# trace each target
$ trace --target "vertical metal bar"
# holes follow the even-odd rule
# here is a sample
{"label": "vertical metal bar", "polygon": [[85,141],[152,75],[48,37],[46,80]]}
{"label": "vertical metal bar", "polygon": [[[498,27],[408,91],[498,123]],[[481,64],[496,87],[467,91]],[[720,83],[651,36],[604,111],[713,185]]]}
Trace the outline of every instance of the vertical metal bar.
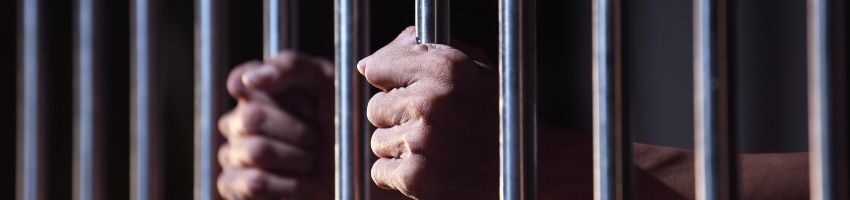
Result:
{"label": "vertical metal bar", "polygon": [[415,21],[417,41],[420,44],[430,43],[447,44],[451,41],[450,30],[450,0],[416,0],[415,8],[416,17]]}
{"label": "vertical metal bar", "polygon": [[731,77],[729,73],[731,56],[729,44],[730,28],[729,17],[732,13],[727,0],[695,0],[694,5],[694,73],[695,154],[696,199],[705,200],[736,199],[736,162],[737,158],[734,149],[735,141],[731,132],[731,110],[729,94]]}
{"label": "vertical metal bar", "polygon": [[361,147],[362,130],[360,126],[362,117],[360,96],[363,83],[355,69],[356,63],[362,56],[361,46],[363,41],[359,41],[363,22],[359,8],[362,0],[335,0],[335,39],[336,43],[335,84],[335,110],[336,132],[335,193],[335,199],[363,199],[364,192],[361,180],[364,176],[361,169],[363,161]]}
{"label": "vertical metal bar", "polygon": [[46,191],[44,174],[45,170],[44,140],[45,134],[43,128],[47,126],[44,114],[46,113],[45,106],[46,101],[43,97],[44,89],[43,71],[45,67],[43,63],[43,51],[41,47],[42,27],[40,23],[45,14],[42,9],[44,6],[40,0],[21,0],[19,43],[19,76],[21,80],[18,95],[18,114],[19,140],[18,144],[17,189],[17,198],[23,200],[36,200],[43,199]]}
{"label": "vertical metal bar", "polygon": [[[375,158],[370,145],[372,135],[375,130],[365,114],[360,114],[360,128],[362,132],[360,139],[361,147],[360,145],[361,152],[360,173],[362,178],[360,180],[362,195],[363,199],[372,199],[372,191],[379,189],[373,182],[370,177],[372,164],[373,164],[372,158]],[[360,19],[358,25],[360,33],[358,38],[359,44],[360,56],[364,57],[371,54],[371,0],[360,0],[358,4],[359,18]],[[360,94],[360,111],[366,111],[368,102],[372,96],[373,88],[364,77],[360,77],[361,87]]]}
{"label": "vertical metal bar", "polygon": [[195,54],[196,58],[195,79],[195,126],[195,200],[210,200],[219,199],[215,183],[219,170],[216,160],[216,150],[220,142],[217,126],[217,120],[223,109],[224,87],[224,71],[226,54],[224,40],[226,32],[224,19],[226,19],[225,6],[226,0],[196,0],[195,8],[196,16],[195,20],[196,28]]}
{"label": "vertical metal bar", "polygon": [[594,198],[598,200],[616,200],[632,198],[631,177],[632,162],[631,147],[631,138],[624,128],[626,124],[625,117],[623,80],[624,66],[622,55],[622,9],[623,3],[619,0],[593,0],[593,66],[592,70],[593,90],[593,118]]}
{"label": "vertical metal bar", "polygon": [[536,199],[537,195],[536,186],[536,142],[537,137],[536,102],[536,20],[536,0],[501,0],[499,4],[500,8],[499,18],[500,22],[499,34],[500,54],[499,60],[500,94],[500,139],[501,143],[500,150],[501,157],[500,194],[500,199]]}
{"label": "vertical metal bar", "polygon": [[100,72],[103,64],[102,54],[96,39],[102,33],[98,27],[100,23],[96,20],[102,12],[96,4],[102,2],[94,0],[77,0],[76,15],[76,65],[75,82],[76,86],[75,97],[76,101],[75,112],[75,137],[74,182],[75,191],[74,199],[85,200],[102,199],[102,184],[103,178],[100,173],[103,169],[100,160],[103,149],[98,137],[103,137],[102,133],[104,124],[102,108],[98,106],[105,96],[99,86],[103,84]]}
{"label": "vertical metal bar", "polygon": [[[842,170],[846,170],[846,166],[842,167],[841,149],[846,151],[847,123],[847,46],[846,1],[838,0],[808,0],[808,64],[809,132],[811,199],[817,200],[846,199],[848,195],[846,189],[840,186],[842,179],[846,179],[847,174],[842,174]],[[843,160],[845,165],[847,161]]]}
{"label": "vertical metal bar", "polygon": [[156,30],[156,17],[154,0],[132,0],[131,29],[132,47],[131,63],[132,67],[131,102],[131,199],[138,200],[161,199],[162,183],[161,170],[160,139],[160,134],[162,133],[160,89],[156,76],[159,71],[159,60],[156,54],[157,43]]}
{"label": "vertical metal bar", "polygon": [[264,33],[264,57],[267,59],[277,55],[278,51],[282,49],[290,49],[297,48],[298,20],[298,0],[264,0]]}

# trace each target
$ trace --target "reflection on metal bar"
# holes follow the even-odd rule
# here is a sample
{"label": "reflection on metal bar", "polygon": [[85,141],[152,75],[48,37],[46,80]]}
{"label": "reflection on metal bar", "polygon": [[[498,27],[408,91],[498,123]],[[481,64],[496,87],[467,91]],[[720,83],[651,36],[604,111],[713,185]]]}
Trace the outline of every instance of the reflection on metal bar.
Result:
{"label": "reflection on metal bar", "polygon": [[415,8],[416,17],[415,21],[417,42],[421,44],[429,43],[444,44],[449,44],[450,40],[450,0],[416,0]]}
{"label": "reflection on metal bar", "polygon": [[267,59],[276,55],[282,49],[290,49],[297,48],[297,42],[298,9],[298,0],[264,0],[264,33],[264,57]]}
{"label": "reflection on metal bar", "polygon": [[19,41],[19,73],[21,89],[18,93],[18,123],[19,133],[17,169],[17,199],[24,200],[41,200],[46,191],[44,159],[43,151],[45,134],[43,128],[47,126],[45,122],[45,101],[43,97],[44,83],[43,77],[44,63],[43,52],[41,48],[42,27],[40,23],[45,14],[43,10],[44,6],[40,0],[21,0],[21,4]]}
{"label": "reflection on metal bar", "polygon": [[96,38],[103,32],[97,27],[101,24],[97,20],[102,12],[97,4],[104,2],[93,0],[77,0],[76,15],[76,50],[75,97],[76,101],[75,112],[75,131],[74,188],[74,198],[78,200],[85,200],[102,199],[103,178],[101,174],[103,169],[100,161],[101,157],[99,152],[104,150],[98,138],[103,136],[103,110],[99,106],[105,96],[100,88],[103,84],[101,74],[103,62],[102,52]]}
{"label": "reflection on metal bar", "polygon": [[623,3],[619,0],[593,0],[593,66],[592,70],[593,90],[593,136],[594,198],[600,200],[632,199],[631,174],[632,167],[631,138],[625,129],[626,123],[625,116],[623,83],[624,69],[622,58],[622,7]]}
{"label": "reflection on metal bar", "polygon": [[355,199],[364,199],[364,188],[361,181],[364,176],[362,168],[363,157],[361,140],[363,136],[360,128],[362,118],[361,91],[363,82],[356,70],[356,63],[362,56],[362,45],[364,41],[360,41],[363,27],[363,21],[360,17],[361,13],[362,0],[335,0],[335,39],[336,43],[335,58],[335,98],[336,143],[335,182],[335,198],[348,200]]}
{"label": "reflection on metal bar", "polygon": [[846,179],[847,174],[842,175],[841,170],[846,170],[846,166],[841,166],[841,160],[848,158],[840,156],[842,148],[846,151],[847,123],[847,56],[846,1],[836,0],[808,0],[808,82],[809,120],[810,180],[811,200],[847,199],[847,190],[841,186],[841,179]]}
{"label": "reflection on metal bar", "polygon": [[216,178],[220,170],[216,160],[217,156],[216,150],[220,142],[217,126],[217,119],[223,110],[224,88],[224,71],[226,54],[224,44],[226,15],[225,10],[226,0],[196,0],[195,9],[196,38],[195,47],[196,64],[195,73],[195,159],[195,180],[194,184],[196,200],[210,200],[219,199],[216,187]]}
{"label": "reflection on metal bar", "polygon": [[156,14],[154,8],[154,0],[132,0],[131,31],[132,44],[131,55],[132,76],[131,89],[131,174],[131,199],[140,200],[161,199],[162,184],[161,169],[162,152],[158,150],[161,146],[160,142],[162,130],[160,93],[161,89],[155,77],[159,71],[159,59],[156,55],[155,50],[158,44],[156,34]]}
{"label": "reflection on metal bar", "polygon": [[499,62],[500,84],[500,137],[501,143],[500,150],[501,158],[500,193],[501,199],[536,199],[537,195],[536,186],[537,129],[536,116],[536,26],[535,18],[536,12],[536,0],[501,0],[499,4],[500,8],[499,18],[500,22],[499,34],[500,54]]}
{"label": "reflection on metal bar", "polygon": [[731,127],[732,118],[729,94],[730,82],[730,31],[729,17],[732,13],[727,0],[695,0],[694,5],[694,73],[695,154],[696,199],[703,200],[736,199],[736,162],[735,145]]}

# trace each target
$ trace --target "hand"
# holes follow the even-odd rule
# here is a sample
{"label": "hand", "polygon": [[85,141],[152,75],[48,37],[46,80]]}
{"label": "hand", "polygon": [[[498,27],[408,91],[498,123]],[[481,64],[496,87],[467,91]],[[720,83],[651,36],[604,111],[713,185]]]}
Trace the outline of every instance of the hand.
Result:
{"label": "hand", "polygon": [[219,128],[228,143],[219,148],[219,160],[223,170],[217,183],[220,194],[227,199],[276,199],[287,198],[330,199],[333,195],[333,80],[333,65],[325,60],[292,52],[284,52],[265,63],[251,62],[241,65],[232,71],[227,81],[228,92],[238,101],[238,106],[220,119]]}
{"label": "hand", "polygon": [[371,149],[379,158],[374,164],[371,171],[372,180],[380,187],[397,190],[409,197],[419,199],[496,199],[498,194],[499,153],[498,148],[498,111],[496,72],[469,57],[475,51],[462,51],[445,45],[433,44],[415,44],[415,37],[412,28],[408,28],[389,44],[358,63],[358,70],[374,86],[382,90],[369,101],[367,109],[367,118],[377,129],[371,139]]}

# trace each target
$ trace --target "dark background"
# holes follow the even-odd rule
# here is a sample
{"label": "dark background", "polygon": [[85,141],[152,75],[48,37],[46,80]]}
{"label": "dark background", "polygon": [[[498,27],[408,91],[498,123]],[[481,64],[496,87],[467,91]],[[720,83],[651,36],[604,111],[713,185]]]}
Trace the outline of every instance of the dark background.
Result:
{"label": "dark background", "polygon": [[[734,25],[737,51],[734,72],[737,83],[735,105],[740,148],[744,153],[806,151],[806,107],[805,0],[742,0],[735,2],[737,19]],[[692,89],[691,2],[678,0],[631,0],[625,19],[629,26],[626,34],[629,75],[631,130],[637,141],[653,144],[684,147],[692,146]],[[591,6],[589,0],[573,1],[539,0],[540,92],[540,113],[544,122],[589,133],[591,129],[590,63],[591,55]],[[166,199],[190,199],[192,195],[193,118],[194,19],[193,0],[161,1],[162,45],[161,54],[165,59],[162,81],[165,86],[165,152]],[[49,133],[50,177],[49,199],[70,199],[73,150],[72,120],[73,62],[73,1],[45,0],[51,13],[45,23],[50,24],[50,86],[53,117]],[[107,105],[112,120],[107,138],[107,199],[126,199],[128,194],[129,156],[129,14],[129,2],[107,1],[109,9],[107,23],[109,58],[110,86],[106,93],[114,103]],[[0,92],[0,127],[6,128],[7,139],[0,141],[0,184],[0,199],[13,199],[15,190],[16,121],[17,59],[17,0],[0,2]],[[452,4],[452,33],[455,38],[483,49],[495,61],[497,50],[497,1],[454,0]],[[229,5],[229,66],[261,57],[262,2],[258,0],[232,1]],[[302,0],[301,7],[300,43],[303,51],[330,58],[333,54],[333,2],[329,0]],[[371,15],[373,50],[384,45],[403,29],[413,24],[413,1],[385,0],[372,0]]]}

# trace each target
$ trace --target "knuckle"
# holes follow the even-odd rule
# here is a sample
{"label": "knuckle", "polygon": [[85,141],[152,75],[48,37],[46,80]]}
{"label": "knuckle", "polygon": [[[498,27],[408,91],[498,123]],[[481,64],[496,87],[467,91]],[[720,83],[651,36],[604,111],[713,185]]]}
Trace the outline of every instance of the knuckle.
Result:
{"label": "knuckle", "polygon": [[382,118],[381,113],[382,108],[384,103],[386,93],[384,92],[380,92],[376,94],[369,100],[369,101],[367,105],[367,118],[373,125],[378,126],[379,126],[378,121]]}
{"label": "knuckle", "polygon": [[229,135],[230,131],[229,125],[230,121],[230,116],[232,116],[232,111],[228,113],[219,118],[218,123],[218,127],[219,131],[225,138]]}
{"label": "knuckle", "polygon": [[227,168],[227,164],[229,163],[229,158],[228,153],[229,145],[227,144],[223,144],[218,150],[218,159],[220,164],[223,168]]}

